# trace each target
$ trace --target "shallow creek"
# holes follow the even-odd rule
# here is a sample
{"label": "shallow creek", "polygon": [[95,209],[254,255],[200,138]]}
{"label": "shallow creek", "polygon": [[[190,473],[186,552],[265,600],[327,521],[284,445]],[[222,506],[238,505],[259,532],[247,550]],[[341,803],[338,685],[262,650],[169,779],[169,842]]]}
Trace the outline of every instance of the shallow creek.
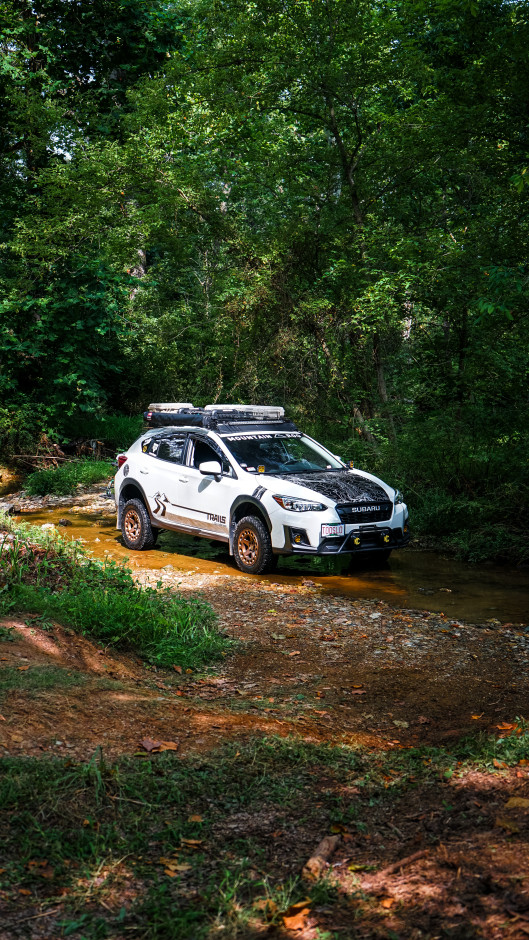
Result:
{"label": "shallow creek", "polygon": [[[491,565],[468,565],[433,552],[408,549],[393,554],[383,567],[373,568],[350,561],[350,557],[332,558],[289,557],[281,559],[277,571],[260,579],[268,582],[297,583],[300,578],[312,580],[330,595],[384,600],[398,607],[425,609],[444,613],[450,617],[479,623],[488,620],[519,623],[529,623],[529,571]],[[168,576],[173,584],[184,578],[190,587],[190,580],[196,579],[198,588],[215,578],[255,578],[238,571],[223,544],[167,532],[162,533],[156,549],[145,553],[132,553],[122,544],[120,534],[115,528],[115,516],[108,512],[79,511],[76,507],[25,512],[20,518],[34,525],[55,524],[65,537],[82,540],[85,547],[96,556],[122,561],[127,559],[133,570],[160,572],[161,577]],[[58,525],[63,518],[71,523],[64,527]]]}

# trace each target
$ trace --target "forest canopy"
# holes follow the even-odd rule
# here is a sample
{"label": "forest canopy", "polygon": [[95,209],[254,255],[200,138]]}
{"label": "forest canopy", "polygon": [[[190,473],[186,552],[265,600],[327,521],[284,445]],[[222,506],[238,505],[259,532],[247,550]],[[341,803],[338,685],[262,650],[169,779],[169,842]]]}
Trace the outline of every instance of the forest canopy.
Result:
{"label": "forest canopy", "polygon": [[422,525],[434,534],[481,516],[482,540],[494,519],[506,527],[499,540],[507,543],[527,504],[528,323],[527,319],[529,4],[502,0],[225,0],[174,3],[133,0],[1,0],[0,7],[0,430],[5,449],[14,451],[40,430],[63,435],[88,417],[138,413],[152,400],[282,403],[293,417],[353,458],[387,469],[415,493]]}

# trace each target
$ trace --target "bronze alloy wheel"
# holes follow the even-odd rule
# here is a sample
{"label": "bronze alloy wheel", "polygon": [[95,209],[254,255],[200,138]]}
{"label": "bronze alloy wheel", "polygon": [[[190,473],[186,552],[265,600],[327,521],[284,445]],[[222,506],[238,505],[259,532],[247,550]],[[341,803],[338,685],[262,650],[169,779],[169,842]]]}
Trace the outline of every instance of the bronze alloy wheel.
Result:
{"label": "bronze alloy wheel", "polygon": [[126,513],[124,520],[123,527],[128,538],[132,542],[138,541],[141,536],[141,520],[137,511],[133,508],[129,508]]}
{"label": "bronze alloy wheel", "polygon": [[257,562],[259,554],[259,542],[256,534],[252,528],[243,528],[238,535],[237,546],[238,554],[245,566],[251,567]]}

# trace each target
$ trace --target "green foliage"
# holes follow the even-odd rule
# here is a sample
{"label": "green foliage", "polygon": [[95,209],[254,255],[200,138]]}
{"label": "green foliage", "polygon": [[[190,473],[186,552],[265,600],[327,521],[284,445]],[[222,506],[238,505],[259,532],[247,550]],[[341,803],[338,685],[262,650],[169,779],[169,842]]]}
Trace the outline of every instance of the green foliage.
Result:
{"label": "green foliage", "polygon": [[133,577],[130,570],[113,562],[100,563],[86,558],[79,546],[48,535],[40,537],[45,552],[35,551],[33,533],[5,521],[16,535],[10,550],[0,554],[0,577],[4,584],[0,596],[0,612],[23,611],[34,612],[59,621],[81,633],[109,646],[135,651],[153,663],[163,666],[177,664],[187,667],[195,667],[220,657],[230,644],[216,629],[214,612],[208,604],[194,599],[186,600],[174,591],[141,586]]}
{"label": "green foliage", "polygon": [[94,440],[103,443],[105,447],[117,451],[127,449],[140,434],[143,426],[143,417],[139,414],[131,417],[120,415],[108,415],[94,416],[88,415],[80,420],[78,416],[63,424],[62,433],[68,439]]}
{"label": "green foliage", "polygon": [[[491,736],[474,737],[449,746],[372,752],[345,746],[311,745],[299,739],[264,738],[225,746],[209,754],[176,756],[167,754],[109,762],[99,750],[88,763],[76,764],[71,760],[4,757],[0,783],[0,803],[3,808],[2,889],[36,891],[43,883],[36,860],[53,872],[54,889],[68,899],[59,914],[63,934],[79,932],[91,940],[132,930],[149,940],[160,938],[203,940],[211,936],[212,924],[232,939],[253,935],[263,900],[271,902],[266,930],[281,929],[282,914],[291,904],[307,898],[307,885],[299,876],[300,865],[320,837],[337,826],[362,843],[382,833],[393,849],[395,813],[414,818],[414,834],[431,840],[432,819],[441,826],[446,812],[448,846],[454,843],[453,829],[483,843],[483,834],[492,831],[497,810],[473,799],[477,774],[493,793],[496,782],[500,798],[505,791],[504,773],[529,753],[528,731],[521,721],[516,732],[499,740]],[[351,896],[344,899],[331,878],[318,880],[310,889],[311,906],[342,922],[351,916]],[[86,884],[105,871],[116,872],[113,895],[119,898],[124,844],[126,848],[127,906],[108,905],[98,891],[86,905]],[[355,903],[354,931],[372,928],[373,898],[362,911],[363,892],[349,887]],[[385,846],[358,848],[355,856],[370,860],[359,868],[368,871],[384,866]],[[272,826],[280,825],[283,843],[271,841]],[[182,903],[183,890],[192,898],[200,895],[199,905]],[[416,807],[430,809],[423,829]],[[170,864],[187,866],[169,878],[166,866]],[[480,813],[469,817],[469,804],[478,806]],[[130,896],[131,870],[136,891]],[[287,835],[295,833],[295,848]]]}
{"label": "green foliage", "polygon": [[115,469],[112,462],[83,459],[64,462],[56,468],[36,471],[30,474],[24,484],[25,490],[30,496],[59,495],[64,496],[74,494],[78,486],[89,486],[107,479],[113,475]]}
{"label": "green foliage", "polygon": [[[0,155],[5,169],[0,189],[0,392],[0,438],[14,453],[28,447],[35,432],[24,418],[19,433],[12,415],[37,405],[33,425],[64,434],[86,417],[96,422],[109,413],[139,414],[151,400],[274,402],[356,459],[367,454],[366,468],[390,465],[390,476],[408,483],[424,526],[445,534],[450,514],[471,534],[479,516],[491,517],[492,468],[507,486],[521,468],[516,452],[500,441],[523,433],[529,365],[526,109],[529,2],[360,2],[300,0],[183,4],[179,7],[99,0],[86,13],[82,4],[43,0],[35,6],[4,3],[0,17],[6,39],[0,72]],[[452,435],[434,435],[430,429],[451,416]],[[113,445],[121,447],[127,434],[107,429]],[[483,418],[501,425],[495,440]],[[420,476],[411,466],[410,453],[419,458]],[[516,504],[506,496],[509,517]]]}
{"label": "green foliage", "polygon": [[31,404],[28,400],[23,399],[8,407],[0,407],[0,452],[3,458],[12,458],[18,455],[35,453],[43,430],[46,426],[45,421],[45,407]]}

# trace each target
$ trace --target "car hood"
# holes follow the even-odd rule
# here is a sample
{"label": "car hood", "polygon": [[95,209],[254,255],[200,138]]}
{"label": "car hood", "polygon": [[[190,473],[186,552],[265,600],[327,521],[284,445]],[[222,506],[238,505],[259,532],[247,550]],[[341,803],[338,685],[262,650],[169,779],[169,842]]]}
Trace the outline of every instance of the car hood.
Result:
{"label": "car hood", "polygon": [[[331,472],[323,471],[283,474],[265,474],[271,484],[272,479],[281,483],[287,482],[309,491],[315,492],[337,503],[367,503],[387,501],[391,498],[388,492],[377,479],[360,473],[345,470]],[[287,487],[288,492],[284,495],[306,495],[298,492],[292,493],[291,487]]]}

